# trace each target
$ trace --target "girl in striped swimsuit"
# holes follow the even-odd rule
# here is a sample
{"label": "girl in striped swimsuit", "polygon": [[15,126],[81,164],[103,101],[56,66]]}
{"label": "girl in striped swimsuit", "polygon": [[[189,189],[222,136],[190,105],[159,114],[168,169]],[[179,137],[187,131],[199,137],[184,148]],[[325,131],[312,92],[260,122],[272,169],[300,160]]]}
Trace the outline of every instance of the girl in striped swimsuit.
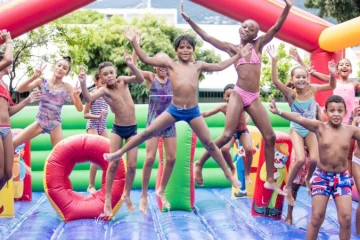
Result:
{"label": "girl in striped swimsuit", "polygon": [[[153,165],[156,158],[156,154],[158,147],[158,143],[159,137],[162,137],[166,153],[166,160],[165,167],[160,186],[157,190],[156,193],[162,201],[165,207],[170,208],[170,206],[165,199],[164,192],[166,186],[169,179],[175,163],[176,145],[176,134],[175,125],[173,125],[159,133],[154,137],[146,141],[146,157],[143,168],[142,194],[139,208],[140,212],[147,214],[147,194],[150,176]],[[170,80],[167,75],[167,69],[165,68],[154,67],[155,73],[147,71],[142,71],[145,80],[149,91],[149,105],[147,123],[147,128],[151,123],[151,122],[163,112],[165,111],[171,102],[173,93],[171,87]],[[155,57],[169,57],[164,53],[157,53]],[[133,62],[136,63],[137,56],[135,51],[133,51]],[[141,34],[137,33],[137,40],[140,45],[141,39]]]}
{"label": "girl in striped swimsuit", "polygon": [[[108,138],[108,132],[106,126],[106,121],[108,113],[108,103],[103,99],[105,98],[101,97],[92,102],[86,102],[84,110],[84,119],[88,119],[86,129],[87,133],[90,134],[100,135],[104,137]],[[96,193],[95,184],[95,180],[97,168],[96,164],[90,163],[90,178],[89,185],[87,189],[88,193]],[[98,89],[103,86],[104,86],[103,82],[100,78],[98,71],[95,75],[95,83],[96,89]]]}
{"label": "girl in striped swimsuit", "polygon": [[[316,119],[316,102],[314,97],[317,91],[333,90],[336,86],[335,72],[336,68],[334,62],[329,62],[329,70],[331,74],[331,78],[330,83],[318,85],[319,84],[309,84],[309,74],[306,68],[299,66],[292,69],[291,74],[291,81],[295,88],[295,89],[288,88],[285,84],[279,81],[277,71],[277,51],[272,44],[266,49],[272,60],[272,83],[282,92],[289,104],[292,112],[295,112],[308,119]],[[291,168],[287,183],[284,187],[284,191],[287,193],[286,198],[289,205],[294,206],[295,202],[292,192],[292,185],[298,173],[305,163],[304,145],[308,148],[311,160],[306,179],[306,183],[308,192],[310,195],[310,180],[315,169],[319,156],[317,140],[315,134],[295,122],[291,122],[290,129],[290,134],[295,154],[296,162]]]}
{"label": "girl in striped swimsuit", "polygon": [[41,75],[46,66],[41,63],[40,67],[35,72],[32,77],[21,84],[16,90],[20,93],[33,90],[39,87],[41,94],[41,98],[39,106],[39,111],[34,122],[14,137],[13,143],[15,148],[20,145],[42,133],[46,133],[50,134],[51,143],[53,147],[63,139],[61,124],[62,124],[61,117],[61,111],[65,101],[73,103],[78,111],[82,113],[83,107],[80,97],[79,99],[80,91],[75,89],[69,84],[63,82],[63,78],[71,71],[71,57],[65,57],[57,61],[53,70],[53,75],[51,79],[40,78]]}

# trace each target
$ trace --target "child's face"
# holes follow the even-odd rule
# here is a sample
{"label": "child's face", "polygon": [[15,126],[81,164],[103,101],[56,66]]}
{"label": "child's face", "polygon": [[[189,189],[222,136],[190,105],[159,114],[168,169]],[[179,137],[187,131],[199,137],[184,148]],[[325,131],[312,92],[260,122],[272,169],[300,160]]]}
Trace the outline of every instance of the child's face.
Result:
{"label": "child's face", "polygon": [[291,81],[294,85],[296,89],[301,89],[305,88],[308,84],[308,75],[305,69],[302,68],[298,68],[293,71],[293,76],[291,77]]}
{"label": "child's face", "polygon": [[348,76],[352,73],[352,69],[350,61],[347,59],[341,59],[338,64],[338,74],[342,77],[350,77]]}
{"label": "child's face", "polygon": [[193,61],[193,48],[188,41],[183,40],[183,41],[180,42],[179,47],[176,49],[176,53],[179,59],[185,62]]}
{"label": "child's face", "polygon": [[98,88],[105,86],[105,84],[103,80],[102,81],[101,77],[97,80],[95,80],[95,86]]}
{"label": "child's face", "polygon": [[61,60],[56,63],[53,72],[54,70],[54,75],[59,78],[62,78],[66,76],[70,70],[70,65],[68,61],[64,60]]}
{"label": "child's face", "polygon": [[114,67],[112,66],[108,66],[103,68],[100,70],[100,79],[102,79],[107,86],[113,86],[115,84],[116,80],[116,71]]}
{"label": "child's face", "polygon": [[155,70],[157,75],[163,78],[165,78],[167,75],[167,69],[165,68],[158,67],[154,67]]}
{"label": "child's face", "polygon": [[225,91],[223,97],[224,99],[228,104],[230,96],[233,90],[233,89],[230,88]]}
{"label": "child's face", "polygon": [[326,109],[324,109],[325,112],[328,118],[328,120],[331,124],[336,126],[341,125],[342,122],[345,115],[346,115],[347,111],[345,108],[345,107],[344,103],[340,103],[332,102],[328,104]]}
{"label": "child's face", "polygon": [[240,39],[247,42],[248,41],[250,41],[256,38],[259,30],[257,23],[252,20],[247,20],[245,21],[244,21],[239,29]]}

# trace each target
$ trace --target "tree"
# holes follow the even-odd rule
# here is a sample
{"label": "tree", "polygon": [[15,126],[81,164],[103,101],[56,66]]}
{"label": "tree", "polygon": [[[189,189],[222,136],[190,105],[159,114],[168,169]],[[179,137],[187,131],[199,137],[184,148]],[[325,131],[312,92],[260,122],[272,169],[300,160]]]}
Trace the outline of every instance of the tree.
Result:
{"label": "tree", "polygon": [[[262,102],[268,102],[273,99],[278,102],[284,102],[285,99],[282,93],[276,88],[272,82],[271,75],[271,60],[268,55],[264,50],[262,61],[262,66],[260,86],[260,98]],[[277,65],[278,77],[280,81],[284,83],[288,82],[289,78],[289,73],[293,66],[290,55],[286,51],[284,43],[281,43],[278,48],[278,61]],[[305,55],[304,61],[309,65],[309,57]]]}
{"label": "tree", "polygon": [[[183,30],[174,26],[170,26],[166,25],[165,20],[158,18],[153,15],[146,15],[140,19],[135,19],[130,23],[126,22],[122,17],[115,15],[108,19],[95,18],[93,24],[89,24],[88,18],[85,14],[93,14],[92,11],[81,11],[81,17],[75,12],[74,14],[58,20],[58,24],[67,23],[82,24],[87,23],[87,25],[75,26],[77,25],[63,25],[63,27],[69,29],[70,34],[62,36],[64,40],[62,50],[64,54],[68,54],[74,58],[75,66],[82,64],[87,67],[88,73],[94,73],[97,69],[100,62],[107,61],[113,62],[119,75],[130,75],[129,69],[125,63],[123,55],[125,51],[132,54],[132,48],[131,44],[122,34],[124,27],[129,25],[142,32],[142,47],[151,57],[160,52],[168,54],[171,58],[176,59],[173,43],[178,36],[183,33]],[[215,55],[214,51],[201,49],[203,43],[201,39],[196,39],[197,43],[195,54],[195,59],[210,62],[220,62],[220,57]],[[143,99],[147,96],[147,92],[145,84],[137,85],[130,85],[130,89],[134,100]],[[153,67],[144,64],[138,60],[138,65],[141,70],[153,71]],[[189,33],[196,36],[192,30]],[[80,35],[80,40],[74,38]]]}
{"label": "tree", "polygon": [[305,0],[304,5],[308,8],[314,8],[319,9],[319,11],[318,15],[321,17],[331,17],[335,18],[338,22],[344,22],[346,21],[357,17],[360,16],[360,1],[358,0]]}

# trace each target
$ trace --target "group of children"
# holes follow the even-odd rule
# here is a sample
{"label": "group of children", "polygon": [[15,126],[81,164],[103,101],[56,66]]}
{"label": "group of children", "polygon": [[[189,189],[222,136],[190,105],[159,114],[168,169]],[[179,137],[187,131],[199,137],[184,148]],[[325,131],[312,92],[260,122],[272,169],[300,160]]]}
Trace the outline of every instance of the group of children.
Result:
{"label": "group of children", "polygon": [[[321,225],[324,219],[328,199],[330,195],[334,197],[338,212],[341,239],[349,239],[351,234],[351,191],[352,179],[348,171],[347,155],[350,149],[350,139],[360,140],[360,120],[357,116],[358,111],[350,118],[354,106],[346,103],[342,97],[334,95],[327,100],[324,111],[328,118],[326,123],[316,119],[320,111],[315,99],[316,92],[337,89],[337,84],[349,85],[350,92],[360,85],[348,82],[348,77],[351,72],[351,63],[346,59],[341,59],[337,65],[333,62],[329,62],[330,76],[317,72],[305,65],[296,52],[292,51],[292,55],[301,65],[291,70],[290,77],[290,87],[277,79],[277,53],[273,45],[266,48],[272,60],[272,82],[283,93],[291,108],[291,113],[283,112],[277,108],[274,100],[269,104],[271,112],[291,121],[290,132],[296,161],[292,165],[286,186],[282,189],[274,182],[274,158],[275,136],[267,113],[259,98],[262,49],[270,42],[286,20],[294,0],[285,0],[286,5],[276,23],[263,36],[258,36],[259,28],[258,24],[252,20],[243,21],[239,31],[241,44],[237,45],[221,41],[209,35],[197,25],[185,14],[182,1],[180,6],[182,16],[200,37],[215,47],[228,53],[231,58],[216,64],[212,64],[194,60],[195,39],[188,35],[181,35],[175,41],[175,50],[178,60],[174,60],[164,53],[159,53],[153,57],[148,56],[140,47],[141,34],[127,27],[123,30],[125,36],[133,46],[133,55],[124,54],[125,61],[133,76],[118,76],[114,65],[110,62],[104,62],[99,65],[95,80],[96,90],[90,94],[86,85],[86,74],[84,68],[80,68],[79,80],[83,97],[86,102],[84,116],[88,120],[87,133],[108,137],[106,122],[108,105],[115,116],[110,138],[110,146],[109,153],[104,154],[104,159],[109,161],[106,177],[106,192],[104,210],[105,215],[112,215],[111,192],[113,180],[122,156],[127,153],[127,170],[125,188],[122,197],[130,213],[135,210],[130,194],[136,172],[137,146],[146,140],[146,160],[144,164],[142,193],[139,210],[147,214],[147,190],[152,167],[156,156],[158,138],[163,137],[166,154],[166,163],[160,186],[155,192],[165,207],[171,208],[164,195],[165,188],[175,164],[176,142],[175,122],[183,120],[187,122],[205,147],[206,151],[199,161],[194,163],[195,182],[203,186],[202,167],[210,155],[218,164],[233,187],[240,188],[240,183],[234,176],[234,169],[229,150],[236,139],[241,141],[246,153],[246,181],[251,183],[249,175],[252,159],[252,142],[247,128],[246,111],[261,133],[265,143],[265,155],[267,175],[264,187],[285,196],[290,206],[289,213],[294,205],[299,183],[294,183],[305,162],[306,155],[304,150],[306,146],[311,160],[308,171],[305,175],[305,182],[312,197],[312,213],[307,232],[307,239],[316,239]],[[7,113],[0,118],[1,148],[5,160],[0,162],[0,189],[11,178],[13,148],[43,132],[50,134],[53,147],[62,139],[61,120],[61,109],[65,101],[71,101],[79,112],[84,109],[79,97],[80,91],[61,81],[71,70],[71,59],[67,57],[56,62],[51,79],[41,78],[43,66],[36,70],[32,77],[18,87],[18,92],[31,91],[39,87],[39,91],[33,91],[26,100],[15,106],[12,102],[6,87],[2,81],[0,87],[0,107]],[[227,103],[209,112],[200,113],[197,98],[199,74],[203,71],[211,72],[223,70],[233,64],[238,74],[236,85],[225,86],[224,97]],[[145,80],[149,93],[149,106],[147,128],[138,135],[135,114],[135,107],[128,87],[129,83],[141,83]],[[10,135],[10,117],[27,104],[40,99],[39,112],[36,117],[36,121],[14,138]],[[224,133],[213,142],[203,117],[207,117],[219,112],[225,113],[226,117]],[[8,72],[12,61],[12,43],[10,35],[7,31],[1,30],[0,37],[6,45],[0,64],[0,78]],[[137,56],[143,62],[154,67],[155,73],[139,70],[136,65]],[[359,178],[360,150],[354,152],[354,176]],[[97,167],[91,164],[89,192],[95,192],[94,181]],[[320,85],[309,83],[309,74],[329,83]],[[353,126],[341,124],[347,115],[349,122],[353,120]],[[287,223],[292,224],[292,217],[288,216]],[[342,80],[336,81],[335,76],[336,72]],[[357,221],[360,216],[360,209],[357,210]],[[359,189],[360,179],[355,179]]]}

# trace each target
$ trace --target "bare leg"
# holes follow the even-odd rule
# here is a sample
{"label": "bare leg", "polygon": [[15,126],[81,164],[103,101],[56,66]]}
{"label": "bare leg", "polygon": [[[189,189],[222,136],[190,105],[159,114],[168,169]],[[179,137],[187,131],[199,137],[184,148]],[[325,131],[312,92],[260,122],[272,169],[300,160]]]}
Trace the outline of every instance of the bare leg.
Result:
{"label": "bare leg", "polygon": [[123,154],[127,152],[133,148],[136,147],[156,134],[164,129],[168,128],[171,125],[175,123],[175,119],[171,116],[171,114],[167,112],[164,112],[154,120],[148,128],[147,128],[142,132],[131,138],[131,140],[124,145],[124,147],[117,151],[113,153],[108,154],[104,154],[104,156],[105,160],[109,161],[114,160],[119,160]]}
{"label": "bare leg", "polygon": [[[357,165],[359,164],[353,162],[352,165],[352,170],[353,176],[355,183],[358,194],[360,194],[360,165]],[[359,235],[360,235],[360,205],[359,203],[356,212],[356,234]]]}
{"label": "bare leg", "polygon": [[250,172],[253,159],[253,150],[252,141],[251,137],[249,133],[243,133],[240,137],[240,141],[245,151],[246,160],[245,165],[245,179],[248,184],[252,184],[252,182],[250,178]]}
{"label": "bare leg", "polygon": [[351,235],[351,228],[352,208],[352,196],[350,195],[343,195],[334,198],[336,204],[337,210],[338,219],[340,226],[339,239],[342,240],[346,240],[350,239]]}
{"label": "bare leg", "polygon": [[158,149],[158,137],[154,137],[146,141],[146,159],[143,166],[142,183],[142,190],[140,204],[139,209],[141,213],[147,214],[147,196],[149,182],[153,165],[155,161],[157,149]]}
{"label": "bare leg", "polygon": [[294,130],[290,130],[291,139],[293,144],[293,148],[295,153],[295,157],[296,161],[295,162],[292,166],[289,174],[287,183],[284,187],[285,191],[287,191],[288,195],[287,193],[286,199],[288,203],[291,207],[295,205],[295,201],[293,195],[292,196],[291,186],[293,182],[298,174],[301,168],[304,166],[305,162],[304,140],[302,136]]}
{"label": "bare leg", "polygon": [[306,234],[306,239],[309,240],[316,240],[319,232],[320,227],[322,224],[324,220],[329,197],[328,197],[324,195],[316,195],[312,197],[312,212],[310,222],[309,222]]}
{"label": "bare leg", "polygon": [[286,195],[286,193],[280,189],[280,188],[276,183],[274,179],[274,150],[275,146],[276,136],[273,130],[267,113],[263,105],[258,98],[245,108],[245,109],[252,119],[255,125],[261,133],[265,142],[265,157],[266,165],[267,179],[264,184],[264,188],[274,190],[282,195]]}
{"label": "bare leg", "polygon": [[4,187],[7,182],[12,178],[12,174],[14,155],[14,150],[12,138],[12,134],[11,132],[3,139],[2,140],[0,136],[0,156],[3,156],[3,161],[2,163],[0,159],[0,190]]}
{"label": "bare leg", "polygon": [[[292,214],[294,206],[290,205],[288,205],[288,209],[287,216],[285,221],[287,225],[292,225],[293,223],[293,219]],[[293,183],[292,186],[292,195],[294,199],[295,200],[296,200],[298,189],[299,191],[300,185],[301,184],[297,184]]]}
{"label": "bare leg", "polygon": [[[138,148],[136,147],[131,149],[131,150],[127,152],[127,171],[126,176],[125,187],[124,192],[122,196],[122,200],[125,202],[129,213],[132,213],[135,209],[135,207],[132,202],[130,198],[130,193],[134,180],[136,172],[136,164],[137,160]],[[129,138],[126,142],[129,142],[134,136]]]}
{"label": "bare leg", "polygon": [[41,133],[43,132],[43,130],[40,126],[40,124],[36,121],[35,121],[14,137],[13,142],[14,149],[27,141],[32,139],[37,136]]}
{"label": "bare leg", "polygon": [[[227,106],[227,111],[224,131],[223,134],[214,141],[215,145],[219,148],[221,148],[227,143],[231,140],[236,129],[236,127],[240,119],[240,115],[244,109],[243,106],[243,102],[241,97],[238,93],[232,92],[230,96],[229,102]],[[194,163],[194,169],[195,181],[198,185],[203,186],[203,180],[201,171],[204,164],[211,156],[207,150],[202,156],[199,161]]]}
{"label": "bare leg", "polygon": [[241,183],[233,176],[229,170],[226,165],[226,163],[222,155],[220,150],[211,139],[210,137],[210,133],[204,120],[203,117],[197,117],[190,121],[190,126],[200,140],[204,146],[205,148],[215,160],[221,168],[223,171],[227,179],[231,182],[232,186],[236,188],[240,188],[241,187]]}
{"label": "bare leg", "polygon": [[230,151],[235,141],[235,139],[233,136],[230,141],[221,148],[221,151],[226,163],[230,168],[231,173],[232,171],[233,176],[235,176],[236,170],[236,169],[232,161],[232,160],[231,156]]}
{"label": "bare leg", "polygon": [[172,172],[175,163],[176,157],[176,138],[172,137],[174,138],[163,138],[165,148],[166,156],[166,162],[165,166],[160,185],[156,192],[157,195],[160,199],[163,205],[164,206],[168,209],[170,209],[170,205],[168,201],[166,199],[164,192]]}
{"label": "bare leg", "polygon": [[52,146],[55,147],[57,143],[59,143],[62,139],[63,141],[62,126],[60,125],[55,128],[51,130],[50,135]]}
{"label": "bare leg", "polygon": [[[111,194],[112,186],[116,171],[117,171],[118,167],[119,161],[111,161],[108,166],[106,176],[106,191],[104,208],[104,212],[105,216],[112,216],[112,211]],[[111,133],[110,138],[110,153],[114,152],[120,148],[121,148],[122,144],[122,138],[116,134],[115,133]]]}
{"label": "bare leg", "polygon": [[309,151],[311,161],[309,167],[308,172],[306,178],[306,185],[308,194],[310,197],[310,191],[311,187],[310,184],[310,180],[316,168],[318,160],[319,160],[319,152],[318,143],[316,137],[314,133],[310,132],[305,138],[305,144],[307,147]]}

